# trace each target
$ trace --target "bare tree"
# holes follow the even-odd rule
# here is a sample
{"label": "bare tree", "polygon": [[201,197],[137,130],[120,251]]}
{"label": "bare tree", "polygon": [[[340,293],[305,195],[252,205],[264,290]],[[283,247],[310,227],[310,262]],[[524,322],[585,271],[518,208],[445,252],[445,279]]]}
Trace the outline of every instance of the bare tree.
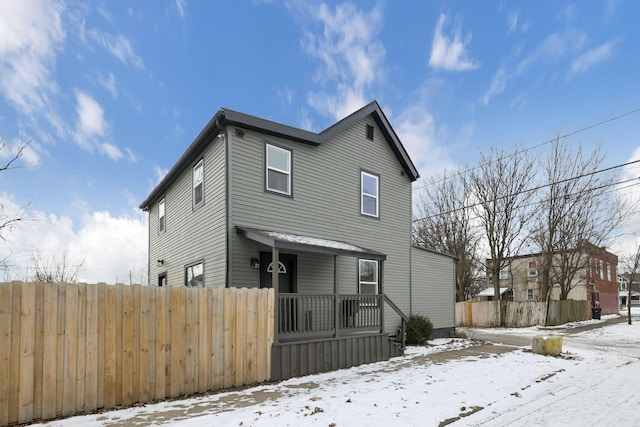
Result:
{"label": "bare tree", "polygon": [[470,295],[472,286],[476,281],[478,273],[478,250],[480,235],[472,225],[470,218],[471,210],[465,204],[469,193],[464,181],[460,176],[448,177],[445,171],[444,178],[436,180],[432,179],[420,195],[417,207],[419,218],[414,221],[414,238],[417,244],[456,256],[458,260],[456,267],[456,301],[463,301]]}
{"label": "bare tree", "polygon": [[542,186],[532,238],[540,253],[537,266],[541,280],[542,297],[547,300],[554,285],[559,288],[559,299],[563,300],[567,299],[570,291],[587,278],[580,273],[586,271],[589,261],[588,250],[589,244],[600,246],[609,233],[620,225],[629,209],[619,202],[611,190],[618,178],[613,171],[599,172],[604,158],[598,147],[590,153],[585,153],[581,144],[575,149],[557,139],[551,146],[549,154],[543,159],[541,167],[547,184]]}
{"label": "bare tree", "polygon": [[522,232],[528,224],[530,219],[530,202],[534,193],[530,189],[533,176],[532,172],[534,163],[533,158],[519,147],[515,147],[510,153],[503,149],[492,148],[489,154],[481,153],[478,167],[471,170],[468,179],[470,188],[474,198],[473,210],[483,228],[491,260],[491,264],[487,268],[491,276],[495,300],[500,299],[499,282],[499,271],[508,265],[508,258],[517,253],[520,246],[525,242]]}
{"label": "bare tree", "polygon": [[[6,233],[19,224],[25,218],[28,205],[23,206],[17,209],[10,209],[0,201],[0,239],[6,241]],[[16,145],[15,149],[11,150],[6,144],[3,139],[0,138],[0,159],[5,158],[5,160],[0,165],[0,172],[5,172],[11,169],[20,167],[18,161],[29,143],[30,142],[23,139]],[[8,155],[5,153],[10,152]]]}
{"label": "bare tree", "polygon": [[627,308],[628,324],[631,325],[632,323],[631,311],[631,307],[633,284],[634,280],[636,280],[640,274],[640,245],[636,244],[636,249],[635,253],[626,258],[624,263],[626,268],[625,274],[629,280],[627,300]]}
{"label": "bare tree", "polygon": [[32,279],[37,282],[54,283],[77,283],[80,270],[84,264],[84,260],[80,262],[76,262],[70,259],[68,255],[64,253],[60,256],[53,252],[47,256],[43,251],[34,248],[32,256],[32,261],[34,272]]}

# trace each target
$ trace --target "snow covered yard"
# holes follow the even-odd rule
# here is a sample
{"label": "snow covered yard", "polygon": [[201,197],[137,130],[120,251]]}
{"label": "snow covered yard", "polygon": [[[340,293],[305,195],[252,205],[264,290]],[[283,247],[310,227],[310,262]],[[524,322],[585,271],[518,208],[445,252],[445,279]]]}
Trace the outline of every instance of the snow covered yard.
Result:
{"label": "snow covered yard", "polygon": [[[497,345],[484,345],[472,340],[433,340],[428,347],[409,347],[404,357],[350,369],[287,380],[279,383],[206,396],[54,421],[48,426],[169,425],[282,426],[435,426],[447,424],[457,426],[486,425],[494,426],[581,425],[604,425],[631,426],[640,424],[640,310],[637,310],[631,326],[625,322],[576,333],[574,328],[591,324],[598,325],[606,320],[582,322],[564,327],[481,330],[483,334],[526,336],[559,334],[563,336],[563,356],[558,358],[535,355],[526,347],[514,348]],[[475,330],[467,330],[471,337]]]}

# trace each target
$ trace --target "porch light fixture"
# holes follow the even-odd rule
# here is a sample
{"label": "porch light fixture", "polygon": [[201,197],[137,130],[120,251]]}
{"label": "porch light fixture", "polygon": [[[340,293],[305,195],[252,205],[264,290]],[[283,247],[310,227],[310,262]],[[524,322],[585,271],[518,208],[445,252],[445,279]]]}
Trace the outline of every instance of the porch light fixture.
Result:
{"label": "porch light fixture", "polygon": [[164,259],[158,259],[157,262],[158,266],[162,266],[164,263]]}
{"label": "porch light fixture", "polygon": [[256,258],[251,258],[250,261],[251,268],[255,269],[259,269],[260,267],[260,263],[258,259]]}

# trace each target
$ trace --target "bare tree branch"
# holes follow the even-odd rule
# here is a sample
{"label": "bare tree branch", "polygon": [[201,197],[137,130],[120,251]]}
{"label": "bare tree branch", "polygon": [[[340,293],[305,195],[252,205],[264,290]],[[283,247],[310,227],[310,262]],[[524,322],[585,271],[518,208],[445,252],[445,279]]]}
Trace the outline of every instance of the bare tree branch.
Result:
{"label": "bare tree branch", "polygon": [[417,209],[421,219],[414,222],[414,238],[417,244],[456,256],[458,260],[456,267],[456,301],[463,301],[474,294],[473,287],[478,281],[479,264],[478,259],[478,250],[480,239],[480,235],[472,225],[470,219],[471,209],[459,209],[464,205],[469,193],[469,189],[458,174],[451,178],[434,180],[420,193]]}

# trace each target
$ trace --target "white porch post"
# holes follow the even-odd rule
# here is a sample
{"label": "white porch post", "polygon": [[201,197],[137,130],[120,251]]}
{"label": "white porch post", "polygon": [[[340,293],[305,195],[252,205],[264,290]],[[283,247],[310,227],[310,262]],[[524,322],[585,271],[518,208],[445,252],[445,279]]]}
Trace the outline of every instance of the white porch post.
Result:
{"label": "white porch post", "polygon": [[274,316],[275,338],[274,336],[275,343],[279,343],[279,337],[280,333],[279,326],[280,323],[279,318],[280,314],[279,287],[279,251],[276,247],[272,247],[272,288],[274,289],[274,293],[275,307]]}
{"label": "white porch post", "polygon": [[383,286],[384,268],[384,261],[381,259],[379,262],[379,267],[378,272],[379,276],[378,279],[379,287],[380,301],[379,305],[380,315],[380,321],[381,333],[385,333],[384,316],[384,290]]}

